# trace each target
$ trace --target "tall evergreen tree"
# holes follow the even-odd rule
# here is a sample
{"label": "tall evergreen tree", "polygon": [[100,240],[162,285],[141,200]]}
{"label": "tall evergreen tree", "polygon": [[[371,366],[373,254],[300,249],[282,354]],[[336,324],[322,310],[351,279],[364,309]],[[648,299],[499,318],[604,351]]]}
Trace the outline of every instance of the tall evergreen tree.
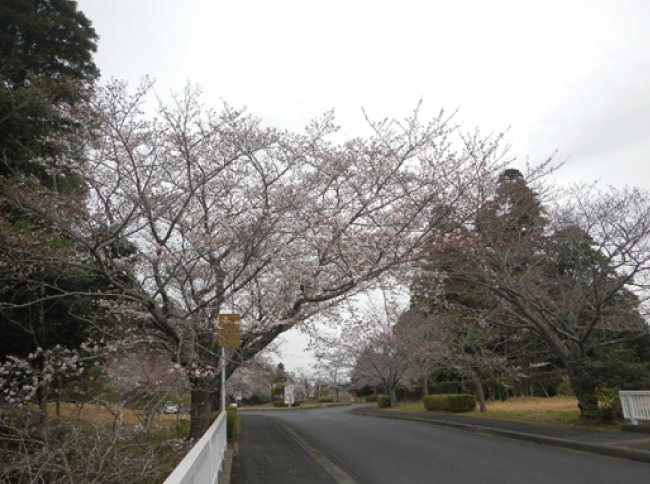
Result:
{"label": "tall evergreen tree", "polygon": [[98,37],[86,16],[77,9],[77,2],[69,0],[1,0],[0,5],[0,177],[15,174],[34,175],[43,183],[50,184],[52,179],[48,169],[54,159],[68,155],[65,145],[59,142],[59,136],[69,134],[79,126],[72,111],[86,98],[88,90],[99,76],[99,72],[92,59]]}
{"label": "tall evergreen tree", "polygon": [[499,177],[495,195],[477,215],[476,230],[489,244],[513,244],[524,239],[533,241],[541,236],[547,223],[542,206],[537,194],[529,187],[522,173],[515,169],[509,169],[502,172]]}
{"label": "tall evergreen tree", "polygon": [[[33,355],[43,355],[42,351],[58,347],[76,349],[85,337],[84,329],[97,311],[90,300],[72,294],[99,288],[100,284],[89,268],[84,268],[78,248],[55,228],[44,226],[36,213],[27,214],[23,209],[23,201],[32,201],[44,213],[53,210],[73,216],[83,210],[83,185],[78,171],[81,167],[80,137],[84,135],[89,94],[99,73],[92,59],[97,36],[88,19],[77,8],[77,2],[68,0],[0,0],[0,331],[5,337],[0,343],[0,364],[10,355],[23,358],[31,357],[35,373],[43,370],[46,363]],[[40,407],[45,410],[46,384],[41,380]]]}

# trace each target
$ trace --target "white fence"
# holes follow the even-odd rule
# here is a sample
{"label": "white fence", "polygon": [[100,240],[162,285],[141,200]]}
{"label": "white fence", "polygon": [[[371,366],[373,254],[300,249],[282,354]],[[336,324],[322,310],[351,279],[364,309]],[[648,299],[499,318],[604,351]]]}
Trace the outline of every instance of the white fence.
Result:
{"label": "white fence", "polygon": [[632,425],[638,425],[638,420],[650,420],[650,391],[620,391],[619,395],[621,402],[624,417],[630,420]]}
{"label": "white fence", "polygon": [[164,482],[164,484],[212,484],[217,481],[218,473],[222,465],[227,443],[227,422],[226,413],[222,412],[206,432]]}

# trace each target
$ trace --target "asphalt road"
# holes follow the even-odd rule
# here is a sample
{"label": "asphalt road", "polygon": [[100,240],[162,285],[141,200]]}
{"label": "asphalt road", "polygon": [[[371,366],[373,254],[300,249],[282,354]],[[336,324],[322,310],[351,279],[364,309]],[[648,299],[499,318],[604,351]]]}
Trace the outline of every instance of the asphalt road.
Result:
{"label": "asphalt road", "polygon": [[329,408],[279,412],[242,412],[241,416],[245,419],[247,415],[261,415],[281,421],[294,429],[327,458],[346,472],[360,484],[547,484],[610,484],[618,482],[629,484],[650,482],[650,465],[492,436],[482,435],[418,423],[353,415],[347,413],[348,407]]}

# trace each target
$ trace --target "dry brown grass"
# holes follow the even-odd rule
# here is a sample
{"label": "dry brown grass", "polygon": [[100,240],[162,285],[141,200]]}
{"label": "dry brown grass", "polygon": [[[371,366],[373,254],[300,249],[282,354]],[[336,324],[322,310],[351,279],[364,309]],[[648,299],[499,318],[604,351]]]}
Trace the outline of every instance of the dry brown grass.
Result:
{"label": "dry brown grass", "polygon": [[[61,417],[67,417],[74,416],[86,420],[111,424],[116,421],[119,415],[119,409],[116,407],[108,407],[89,404],[82,405],[80,412],[76,404],[63,402],[61,405]],[[183,414],[156,414],[153,420],[153,426],[162,428],[172,426],[178,419],[189,419],[189,415]],[[143,417],[141,412],[128,409],[124,409],[122,417],[124,425],[143,425]],[[48,413],[51,417],[55,415],[55,404],[51,402],[48,406]]]}
{"label": "dry brown grass", "polygon": [[514,412],[521,411],[573,411],[577,410],[577,401],[575,397],[563,396],[549,397],[551,398],[535,397],[514,397],[504,401],[490,401],[486,402],[487,411],[501,411],[506,412],[510,411]]}
{"label": "dry brown grass", "polygon": [[[578,410],[577,401],[574,397],[564,396],[549,397],[551,398],[539,397],[512,397],[504,401],[486,401],[487,414],[518,414],[524,412],[536,413],[555,412],[573,412]],[[421,402],[399,403],[396,410],[425,412]],[[477,402],[477,412],[479,407]]]}
{"label": "dry brown grass", "polygon": [[[539,397],[514,397],[504,401],[486,402],[487,412],[479,413],[477,404],[477,411],[462,414],[469,417],[528,422],[557,425],[581,426],[586,424],[578,421],[579,413],[575,397],[559,396],[549,398]],[[384,410],[410,413],[428,413],[424,408],[422,402],[399,404],[396,408]]]}
{"label": "dry brown grass", "polygon": [[586,423],[578,421],[580,413],[577,405],[577,401],[574,397],[556,396],[551,398],[535,397],[515,397],[503,402],[486,402],[487,413],[472,412],[472,416],[478,417],[555,425],[582,426]]}

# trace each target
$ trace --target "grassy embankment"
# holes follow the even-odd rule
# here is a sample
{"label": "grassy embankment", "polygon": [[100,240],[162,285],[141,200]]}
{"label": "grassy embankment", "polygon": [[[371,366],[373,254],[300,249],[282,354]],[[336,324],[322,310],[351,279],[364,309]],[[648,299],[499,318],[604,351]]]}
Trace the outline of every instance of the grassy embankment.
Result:
{"label": "grassy embankment", "polygon": [[[486,418],[498,420],[506,420],[546,424],[550,425],[581,426],[589,425],[609,429],[616,429],[620,426],[615,424],[607,425],[579,422],[579,413],[576,398],[565,396],[556,396],[551,398],[535,397],[514,397],[504,401],[486,402],[487,412],[482,413],[478,411],[462,414],[462,415],[475,418]],[[421,402],[401,403],[395,408],[384,410],[410,413],[426,413]]]}

